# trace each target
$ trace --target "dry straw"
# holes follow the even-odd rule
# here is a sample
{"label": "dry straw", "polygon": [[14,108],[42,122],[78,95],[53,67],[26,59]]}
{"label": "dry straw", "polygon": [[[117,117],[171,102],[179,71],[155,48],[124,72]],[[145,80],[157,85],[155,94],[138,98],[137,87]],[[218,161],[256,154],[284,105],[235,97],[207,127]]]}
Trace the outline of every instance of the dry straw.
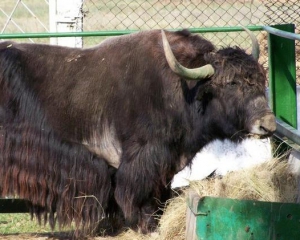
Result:
{"label": "dry straw", "polygon": [[298,181],[296,176],[289,171],[288,162],[275,159],[274,160],[263,163],[250,169],[233,172],[230,173],[221,178],[213,178],[191,183],[191,189],[202,196],[209,196],[224,197],[238,199],[258,200],[262,201],[283,202],[295,202],[297,198],[297,187]]}

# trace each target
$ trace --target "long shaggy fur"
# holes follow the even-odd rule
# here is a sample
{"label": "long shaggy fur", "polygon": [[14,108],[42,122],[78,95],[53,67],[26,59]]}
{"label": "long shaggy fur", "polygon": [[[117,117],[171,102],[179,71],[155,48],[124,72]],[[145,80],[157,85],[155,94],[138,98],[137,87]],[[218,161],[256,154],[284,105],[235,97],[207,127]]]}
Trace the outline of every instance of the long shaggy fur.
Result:
{"label": "long shaggy fur", "polygon": [[75,222],[75,236],[94,235],[102,221],[106,224],[108,219],[116,215],[118,208],[114,202],[112,177],[116,171],[102,159],[91,153],[82,145],[62,140],[53,130],[49,123],[41,106],[30,88],[26,83],[30,80],[23,80],[29,77],[18,61],[18,51],[11,50],[0,60],[0,85],[3,93],[0,98],[1,105],[0,118],[0,171],[0,195],[17,197],[31,201],[31,211],[40,221],[48,222],[53,229],[57,221],[59,227],[69,226]]}
{"label": "long shaggy fur", "polygon": [[0,131],[0,177],[0,192],[2,196],[14,196],[29,200],[33,206],[33,212],[40,220],[42,216],[46,222],[48,219],[50,224],[53,228],[57,220],[59,227],[69,226],[74,220],[77,231],[77,235],[80,231],[91,234],[96,230],[97,226],[102,219],[106,217],[107,205],[110,198],[111,184],[109,168],[105,161],[95,157],[83,147],[79,145],[71,145],[57,140],[53,134],[22,126],[22,127],[9,126]]}

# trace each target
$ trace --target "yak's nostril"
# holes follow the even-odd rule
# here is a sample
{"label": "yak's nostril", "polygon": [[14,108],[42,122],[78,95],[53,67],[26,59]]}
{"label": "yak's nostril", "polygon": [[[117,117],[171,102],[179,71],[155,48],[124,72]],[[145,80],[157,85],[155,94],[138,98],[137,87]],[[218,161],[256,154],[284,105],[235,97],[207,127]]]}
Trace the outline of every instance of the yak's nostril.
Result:
{"label": "yak's nostril", "polygon": [[276,120],[274,115],[273,114],[269,114],[265,116],[261,119],[260,128],[262,130],[269,134],[275,132],[276,128]]}
{"label": "yak's nostril", "polygon": [[274,115],[272,114],[268,114],[258,120],[256,120],[252,126],[250,133],[257,134],[257,135],[268,136],[272,135],[275,132],[276,128],[276,120]]}
{"label": "yak's nostril", "polygon": [[266,132],[266,133],[269,132],[268,129],[264,128],[266,127],[260,126],[260,130]]}

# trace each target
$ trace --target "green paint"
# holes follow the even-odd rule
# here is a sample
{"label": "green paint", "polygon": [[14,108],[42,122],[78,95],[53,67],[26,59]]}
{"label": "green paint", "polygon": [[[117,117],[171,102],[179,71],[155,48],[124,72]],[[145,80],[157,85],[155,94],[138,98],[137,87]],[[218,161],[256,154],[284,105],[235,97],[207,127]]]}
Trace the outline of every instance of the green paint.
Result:
{"label": "green paint", "polygon": [[[135,32],[138,32],[138,30],[117,30],[113,31],[103,31],[81,32],[67,32],[39,33],[18,33],[4,34],[0,34],[0,39],[10,39],[31,38],[39,38],[62,37],[84,37],[107,36],[114,36],[123,35]],[[218,32],[228,32],[245,31],[240,27],[211,27],[209,28],[194,28],[188,29],[193,33],[197,33]],[[263,26],[248,26],[249,29],[253,31],[259,31],[263,30]],[[171,30],[181,30],[179,29],[168,29]]]}
{"label": "green paint", "polygon": [[198,240],[213,240],[236,239],[244,240],[248,239],[263,240],[283,240],[300,239],[300,205],[291,203],[282,203],[242,200],[237,200],[224,198],[204,197],[199,200],[197,211],[202,214],[197,216],[196,223],[196,232]]}
{"label": "green paint", "polygon": [[[290,125],[295,128],[297,128],[297,114],[296,91],[296,77],[295,54],[295,40],[284,38],[271,34],[269,34],[268,42],[269,50],[269,65],[270,87],[270,96],[271,106],[277,118],[282,120]],[[295,26],[292,24],[285,24],[283,25],[276,25],[271,27],[285,31],[294,33]]]}

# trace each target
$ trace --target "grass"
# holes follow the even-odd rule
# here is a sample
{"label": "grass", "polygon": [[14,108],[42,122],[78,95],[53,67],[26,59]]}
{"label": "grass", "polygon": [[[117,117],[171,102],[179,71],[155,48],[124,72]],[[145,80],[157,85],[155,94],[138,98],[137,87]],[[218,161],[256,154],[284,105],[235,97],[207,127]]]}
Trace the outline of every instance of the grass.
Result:
{"label": "grass", "polygon": [[19,239],[46,239],[50,238],[57,239],[69,239],[71,235],[72,237],[73,231],[72,227],[68,228],[60,229],[56,226],[53,231],[48,224],[39,224],[36,218],[32,219],[30,213],[14,213],[12,214],[0,214],[0,240],[5,239],[10,239],[14,240]]}
{"label": "grass", "polygon": [[52,232],[52,231],[48,225],[45,226],[41,225],[41,226],[36,222],[38,221],[31,220],[31,217],[29,213],[27,214],[19,214],[13,213],[15,214],[0,214],[0,235],[7,235],[20,233],[39,233]]}

